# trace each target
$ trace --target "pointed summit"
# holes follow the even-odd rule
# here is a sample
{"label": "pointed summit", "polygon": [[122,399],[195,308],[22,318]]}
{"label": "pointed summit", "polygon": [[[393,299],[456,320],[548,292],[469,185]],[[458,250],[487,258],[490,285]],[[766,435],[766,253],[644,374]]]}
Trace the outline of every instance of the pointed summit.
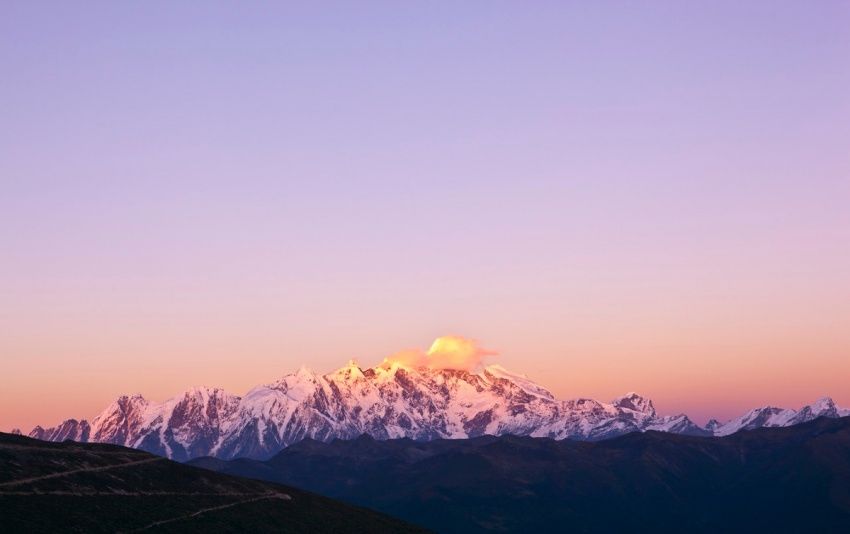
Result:
{"label": "pointed summit", "polygon": [[706,424],[704,428],[708,431],[712,433],[714,433],[722,424],[716,419],[711,418]]}
{"label": "pointed summit", "polygon": [[324,376],[327,378],[338,378],[342,380],[350,380],[362,378],[364,377],[363,372],[357,363],[354,359],[350,359],[346,365]]}
{"label": "pointed summit", "polygon": [[315,377],[315,372],[310,368],[305,365],[301,365],[298,369],[293,375],[300,378],[311,378]]}
{"label": "pointed summit", "polygon": [[811,408],[814,413],[821,414],[833,411],[837,408],[834,401],[830,396],[825,396],[820,398],[816,401],[810,405]]}
{"label": "pointed summit", "polygon": [[625,395],[613,400],[612,404],[617,407],[632,410],[652,417],[656,416],[656,411],[652,401],[634,392],[630,392]]}

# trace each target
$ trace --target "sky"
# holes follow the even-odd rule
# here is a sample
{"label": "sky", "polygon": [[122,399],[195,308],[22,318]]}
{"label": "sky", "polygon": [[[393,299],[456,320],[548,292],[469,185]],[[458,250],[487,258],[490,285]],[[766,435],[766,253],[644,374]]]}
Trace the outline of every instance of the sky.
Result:
{"label": "sky", "polygon": [[426,350],[439,335],[473,338],[489,350],[483,360],[526,374],[562,398],[610,399],[632,390],[652,398],[661,413],[728,419],[758,405],[800,406],[826,394],[850,407],[850,3],[842,1],[770,2],[348,2],[263,3],[169,2],[2,2],[0,17],[0,431],[93,416],[119,395],[139,392],[161,401],[193,385],[219,386],[238,394],[304,366],[328,372],[353,359],[368,367],[403,349]]}

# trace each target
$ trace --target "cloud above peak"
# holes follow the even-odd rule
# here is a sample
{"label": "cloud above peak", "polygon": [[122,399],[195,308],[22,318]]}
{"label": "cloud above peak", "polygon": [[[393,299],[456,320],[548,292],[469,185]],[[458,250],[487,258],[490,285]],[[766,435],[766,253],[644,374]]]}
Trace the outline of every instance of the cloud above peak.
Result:
{"label": "cloud above peak", "polygon": [[481,347],[477,341],[459,336],[450,335],[437,338],[427,351],[420,349],[409,349],[401,351],[385,359],[383,364],[390,365],[395,363],[407,367],[425,367],[433,369],[450,369],[471,371],[477,367],[486,356],[495,355],[496,352]]}

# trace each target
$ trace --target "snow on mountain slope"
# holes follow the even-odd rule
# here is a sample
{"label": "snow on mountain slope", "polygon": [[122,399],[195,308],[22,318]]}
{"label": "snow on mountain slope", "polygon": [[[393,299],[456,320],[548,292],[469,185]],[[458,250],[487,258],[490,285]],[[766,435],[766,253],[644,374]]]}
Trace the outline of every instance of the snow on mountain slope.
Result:
{"label": "snow on mountain slope", "polygon": [[838,408],[830,397],[823,397],[812,404],[804,406],[800,410],[786,409],[768,406],[754,409],[743,415],[713,429],[714,435],[721,436],[729,435],[742,430],[750,430],[763,427],[785,427],[809,421],[821,416],[830,417],[839,417],[850,415],[850,410]]}
{"label": "snow on mountain slope", "polygon": [[29,434],[29,437],[49,441],[64,441],[69,439],[74,441],[85,442],[89,442],[90,432],[90,425],[86,420],[78,421],[75,419],[69,419],[55,427],[45,429],[40,426],[36,426]]}
{"label": "snow on mountain slope", "polygon": [[702,436],[710,436],[714,433],[707,428],[703,428],[697,425],[683,414],[672,416],[664,416],[646,426],[644,430],[653,430],[687,435]]}
{"label": "snow on mountain slope", "polygon": [[652,401],[632,392],[609,403],[586,399],[558,401],[549,391],[525,377],[493,364],[476,371],[407,366],[397,361],[387,361],[376,367],[363,369],[353,362],[324,376],[304,367],[270,384],[257,386],[240,398],[217,388],[194,387],[162,403],[153,403],[138,395],[120,397],[90,422],[70,419],[51,429],[35,428],[29,435],[40,439],[104,442],[131,446],[179,460],[208,455],[226,459],[238,457],[267,458],[293,443],[309,438],[322,441],[349,439],[366,433],[377,439],[408,438],[419,440],[510,434],[564,439],[599,440],[634,432],[652,430],[693,435],[726,435],[742,429],[797,424],[822,415],[830,417],[848,415],[827,397],[797,411],[769,407],[757,409],[725,424],[714,422],[707,428],[698,427],[686,415],[658,416]]}

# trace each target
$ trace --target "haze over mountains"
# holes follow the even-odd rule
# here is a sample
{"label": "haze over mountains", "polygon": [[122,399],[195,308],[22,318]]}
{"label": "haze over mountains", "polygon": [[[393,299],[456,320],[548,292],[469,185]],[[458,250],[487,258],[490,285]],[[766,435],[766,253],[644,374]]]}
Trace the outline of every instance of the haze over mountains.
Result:
{"label": "haze over mountains", "polygon": [[225,459],[240,457],[267,459],[284,448],[307,438],[325,442],[337,439],[351,439],[365,434],[377,439],[408,438],[423,441],[446,438],[472,438],[484,435],[512,435],[595,441],[631,433],[652,430],[697,436],[725,436],[743,429],[789,426],[819,418],[850,415],[850,409],[839,408],[829,397],[797,410],[771,407],[758,408],[726,423],[711,421],[705,427],[696,424],[684,414],[660,416],[651,401],[633,392],[606,403],[588,399],[558,400],[545,388],[498,365],[479,366],[482,352],[461,338],[439,338],[428,353],[407,353],[384,361],[381,365],[363,369],[353,362],[328,374],[320,375],[304,367],[269,384],[259,386],[240,397],[217,388],[192,388],[162,403],[150,402],[140,395],[120,397],[91,421],[70,419],[53,428],[35,427],[28,436],[51,441],[103,442],[133,447],[178,460],[209,456]]}

